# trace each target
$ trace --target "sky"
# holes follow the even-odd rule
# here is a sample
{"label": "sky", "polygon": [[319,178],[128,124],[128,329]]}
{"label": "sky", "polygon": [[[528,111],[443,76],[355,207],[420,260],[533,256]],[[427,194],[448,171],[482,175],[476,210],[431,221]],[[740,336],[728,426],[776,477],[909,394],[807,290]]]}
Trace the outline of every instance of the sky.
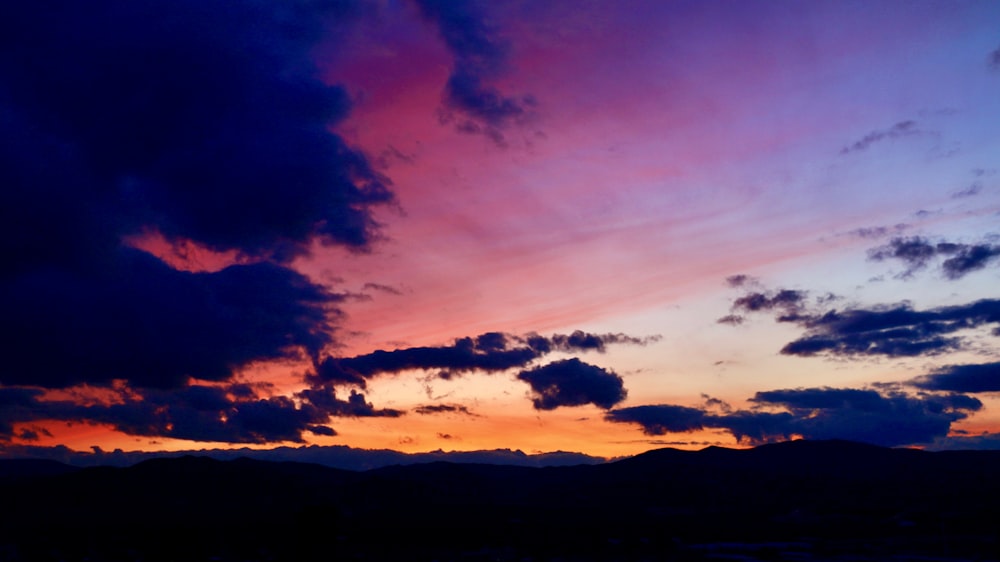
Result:
{"label": "sky", "polygon": [[568,2],[402,0],[97,2],[7,3],[0,10],[0,301],[7,333],[0,342],[0,454],[338,446],[403,451],[511,449],[618,457],[660,447],[746,446],[798,438],[841,439],[934,449],[1000,448],[1000,5],[995,2],[572,1]]}

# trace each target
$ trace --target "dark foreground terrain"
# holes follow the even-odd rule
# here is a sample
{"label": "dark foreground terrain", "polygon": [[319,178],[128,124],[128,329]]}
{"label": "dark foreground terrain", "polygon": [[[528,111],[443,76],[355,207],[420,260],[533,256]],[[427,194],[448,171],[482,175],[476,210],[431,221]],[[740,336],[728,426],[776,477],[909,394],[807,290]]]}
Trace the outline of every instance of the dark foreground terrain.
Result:
{"label": "dark foreground terrain", "polygon": [[195,457],[146,461],[128,468],[75,468],[43,461],[0,461],[0,560],[465,560],[1000,560],[1000,451],[928,452],[882,448],[852,443],[798,441],[743,450],[711,448],[696,453],[665,449],[602,465],[542,468],[441,463],[401,466],[356,473],[303,463],[275,463],[248,460],[220,461]]}

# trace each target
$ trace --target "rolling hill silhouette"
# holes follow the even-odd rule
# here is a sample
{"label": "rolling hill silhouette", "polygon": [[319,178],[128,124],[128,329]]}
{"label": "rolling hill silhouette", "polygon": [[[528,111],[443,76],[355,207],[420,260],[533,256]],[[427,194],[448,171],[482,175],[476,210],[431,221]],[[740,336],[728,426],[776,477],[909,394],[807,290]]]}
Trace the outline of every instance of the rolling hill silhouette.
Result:
{"label": "rolling hill silhouette", "polygon": [[498,560],[813,559],[874,559],[921,556],[947,560],[998,559],[1000,539],[1000,451],[929,452],[886,448],[840,441],[795,441],[742,450],[711,448],[696,452],[662,449],[607,464],[541,468],[438,462],[355,472],[302,463],[249,460],[221,461],[200,457],[149,460],[127,468],[103,467],[76,469],[45,463],[34,474],[7,461],[0,463],[0,492],[5,501],[0,537],[0,559],[9,560]]}

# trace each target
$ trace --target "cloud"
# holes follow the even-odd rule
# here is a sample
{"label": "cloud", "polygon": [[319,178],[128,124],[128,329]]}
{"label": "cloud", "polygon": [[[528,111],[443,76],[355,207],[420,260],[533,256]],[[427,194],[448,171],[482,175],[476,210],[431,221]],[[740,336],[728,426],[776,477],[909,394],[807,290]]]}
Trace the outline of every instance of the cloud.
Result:
{"label": "cloud", "polygon": [[985,432],[978,435],[952,435],[939,438],[927,446],[927,450],[935,451],[958,450],[996,450],[1000,449],[1000,433],[993,433]]}
{"label": "cloud", "polygon": [[458,413],[472,416],[474,414],[465,406],[457,404],[438,404],[434,405],[422,405],[418,406],[413,409],[414,412],[423,415],[445,413]]}
{"label": "cloud", "polygon": [[963,245],[956,251],[954,256],[945,260],[941,265],[947,279],[958,279],[970,272],[982,269],[991,262],[997,261],[1000,256],[1000,246],[983,244]]}
{"label": "cloud", "polygon": [[317,425],[309,426],[305,429],[316,435],[327,436],[335,436],[338,434],[334,429],[327,426]]}
{"label": "cloud", "polygon": [[788,428],[789,433],[799,434],[808,439],[845,439],[887,446],[926,443],[948,434],[951,424],[982,408],[982,403],[977,399],[962,395],[908,395],[901,393],[882,394],[874,390],[823,388],[811,388],[758,392],[752,400],[759,404],[786,407],[792,415]]}
{"label": "cloud", "polygon": [[[593,334],[577,330],[568,335],[560,334],[555,334],[549,339],[552,349],[565,352],[594,350],[603,353],[607,345],[614,344],[623,344],[644,346],[649,343],[659,341],[660,337],[656,336],[641,338],[630,336],[621,333]],[[537,346],[542,345],[537,336],[529,336],[527,340],[529,344]]]}
{"label": "cloud", "polygon": [[7,439],[15,433],[15,423],[36,421],[36,406],[39,397],[43,394],[42,390],[36,388],[0,387],[0,441]]}
{"label": "cloud", "polygon": [[627,394],[624,388],[622,378],[613,372],[582,362],[578,359],[571,358],[520,372],[516,377],[530,384],[534,395],[533,404],[535,409],[544,410],[551,410],[559,407],[592,404],[607,409],[624,400]]}
{"label": "cloud", "polygon": [[880,355],[892,357],[904,357],[953,351],[962,348],[962,339],[948,336],[961,330],[1000,323],[1000,300],[985,299],[968,304],[918,311],[905,304],[865,309],[832,310],[822,314],[801,316],[796,322],[808,330],[805,336],[788,344],[781,350],[781,354],[807,356],[822,354],[842,356],[865,356]]}
{"label": "cloud", "polygon": [[[807,292],[788,289],[781,289],[777,291],[762,292],[758,291],[749,292],[734,300],[731,306],[732,313],[717,319],[717,323],[736,326],[741,324],[745,321],[745,317],[741,313],[767,312],[777,310],[782,313],[779,317],[779,321],[793,321],[798,318],[806,302]],[[742,287],[747,284],[741,281],[738,285],[729,284],[735,287]]]}
{"label": "cloud", "polygon": [[[105,385],[117,378],[143,388],[177,388],[191,379],[223,381],[250,362],[317,354],[331,342],[338,297],[287,267],[315,243],[365,250],[379,235],[372,208],[393,200],[387,179],[374,172],[366,159],[329,129],[348,114],[350,103],[343,89],[320,82],[310,51],[326,27],[346,17],[345,5],[333,2],[203,2],[184,0],[167,4],[103,0],[96,2],[4,5],[0,21],[0,186],[0,301],[7,323],[20,329],[0,340],[0,351],[6,359],[0,382],[58,388],[83,383]],[[200,274],[178,271],[149,254],[126,247],[130,241],[154,234],[177,246],[192,244],[212,252],[228,252],[248,264]]]}
{"label": "cloud", "polygon": [[722,324],[726,324],[734,326],[743,324],[745,320],[744,316],[731,314],[719,318],[716,322]]}
{"label": "cloud", "polygon": [[132,386],[163,388],[184,386],[191,378],[213,381],[227,381],[236,370],[255,361],[314,356],[333,340],[327,319],[340,297],[313,283],[302,275],[284,267],[267,263],[233,266],[214,273],[195,273],[175,270],[150,255],[135,249],[121,248],[105,271],[75,272],[53,268],[35,271],[0,281],[6,321],[17,327],[1,338],[5,365],[0,374],[2,384],[66,387],[84,383],[109,384],[116,379],[128,380]]}
{"label": "cloud", "polygon": [[975,398],[960,394],[926,394],[912,395],[896,392],[881,393],[875,390],[831,388],[801,388],[759,392],[751,399],[758,407],[776,411],[757,409],[712,413],[706,409],[664,404],[639,406],[612,410],[605,415],[607,421],[638,424],[647,436],[707,429],[721,429],[729,432],[739,440],[756,444],[786,439],[796,435],[809,439],[844,439],[889,446],[928,443],[947,435],[953,422],[965,419],[970,413],[982,410],[982,403]]}
{"label": "cloud", "polygon": [[125,434],[146,437],[162,437],[197,441],[245,443],[303,442],[303,433],[307,431],[318,435],[336,435],[335,431],[325,425],[333,417],[397,417],[403,415],[401,411],[390,409],[377,409],[360,394],[353,390],[345,401],[337,398],[333,388],[325,387],[304,390],[294,396],[260,396],[249,385],[235,384],[222,386],[190,385],[182,388],[162,389],[145,389],[138,393],[123,393],[112,400],[83,403],[79,401],[45,399],[43,390],[19,387],[0,388],[0,440],[8,440],[15,435],[15,425],[46,420],[77,423],[106,424]]}
{"label": "cloud", "polygon": [[533,334],[520,336],[496,332],[485,333],[475,337],[458,338],[452,345],[404,348],[390,351],[378,350],[368,354],[344,358],[328,357],[323,359],[309,379],[317,383],[330,382],[365,386],[366,379],[383,374],[391,374],[414,369],[438,369],[440,377],[445,378],[474,371],[497,372],[525,366],[544,355],[555,352],[605,351],[607,345],[616,344],[642,345],[659,340],[657,336],[641,338],[620,334],[596,334],[576,331],[571,334],[555,334],[549,337]]}
{"label": "cloud", "polygon": [[1000,362],[993,363],[954,365],[943,367],[932,373],[915,378],[909,383],[915,386],[927,390],[963,392],[961,393],[1000,392]]}
{"label": "cloud", "polygon": [[942,262],[942,269],[946,277],[953,280],[958,279],[973,271],[985,268],[988,264],[1000,258],[1000,247],[984,243],[978,244],[966,244],[943,241],[935,243],[921,237],[906,238],[898,237],[890,240],[888,244],[870,249],[868,253],[869,259],[873,261],[883,261],[889,259],[901,260],[908,267],[899,277],[910,278],[917,271],[926,267],[929,261],[938,256],[952,256]]}
{"label": "cloud", "polygon": [[[166,5],[109,0],[84,4],[64,3],[54,8],[25,4],[4,8],[3,53],[28,53],[32,56],[3,56],[5,122],[3,181],[8,202],[16,202],[3,227],[22,234],[42,216],[51,229],[36,240],[19,241],[8,255],[7,264],[64,258],[117,244],[120,236],[155,227],[169,239],[194,240],[214,250],[236,250],[252,256],[288,257],[303,252],[312,240],[364,247],[373,237],[375,224],[367,208],[391,198],[382,179],[373,173],[364,157],[327,129],[346,116],[350,105],[344,90],[320,82],[309,51],[331,17],[337,17],[335,2],[241,3],[207,3],[183,0]],[[52,247],[57,240],[70,246]]]}
{"label": "cloud", "polygon": [[917,127],[917,123],[912,120],[907,120],[898,123],[887,129],[873,131],[851,144],[842,148],[840,154],[845,155],[854,152],[863,151],[869,148],[873,144],[889,139],[890,140],[907,136],[917,135],[923,133]]}
{"label": "cloud", "polygon": [[605,419],[612,422],[625,423],[635,423],[640,425],[644,433],[648,435],[662,435],[667,433],[686,432],[697,430],[704,428],[707,415],[703,410],[683,406],[660,404],[658,405],[643,405],[610,410],[605,415]]}
{"label": "cloud", "polygon": [[807,294],[802,291],[782,289],[774,293],[767,294],[759,292],[752,292],[736,299],[732,306],[733,310],[748,312],[768,311],[777,309],[789,312],[798,310],[803,304]]}
{"label": "cloud", "polygon": [[729,413],[732,412],[732,408],[730,404],[721,399],[713,397],[703,393],[701,396],[705,401],[703,407],[707,410],[717,409],[725,413]]}
{"label": "cloud", "polygon": [[759,279],[746,274],[735,274],[726,277],[725,282],[731,288],[741,288],[747,286],[755,286],[759,284]]}
{"label": "cloud", "polygon": [[922,237],[915,236],[910,238],[896,237],[890,240],[888,244],[870,249],[868,253],[868,259],[872,261],[883,261],[889,259],[898,259],[908,265],[903,277],[909,277],[917,270],[924,268],[930,259],[941,253],[949,253],[954,252],[955,246],[951,244],[942,244],[940,248],[935,244]]}
{"label": "cloud", "polygon": [[898,234],[910,227],[904,223],[900,223],[892,226],[861,227],[850,231],[847,234],[863,239],[875,239],[882,238],[890,234]]}
{"label": "cloud", "polygon": [[148,437],[165,437],[198,441],[243,443],[302,442],[302,431],[317,431],[317,427],[328,421],[329,415],[310,403],[296,404],[292,399],[282,396],[260,398],[255,395],[247,396],[241,388],[197,385],[174,389],[147,389],[140,394],[121,397],[116,401],[82,404],[68,400],[43,400],[40,390],[6,387],[0,395],[0,403],[7,402],[0,417],[0,440],[8,440],[12,435],[10,429],[14,424],[46,420],[109,425],[125,434]]}
{"label": "cloud", "polygon": [[964,188],[956,191],[951,194],[951,198],[956,199],[971,197],[977,195],[983,190],[983,183],[976,181]]}
{"label": "cloud", "polygon": [[403,294],[400,290],[396,288],[389,285],[382,284],[369,282],[364,284],[363,289],[366,290],[373,290],[393,295],[399,296]]}
{"label": "cloud", "polygon": [[434,24],[454,59],[452,70],[447,82],[444,97],[445,111],[442,118],[454,122],[457,129],[462,132],[484,134],[500,145],[504,144],[503,129],[527,116],[535,104],[532,96],[513,97],[505,95],[489,83],[502,72],[508,50],[494,28],[490,26],[477,3],[469,0],[415,0],[423,17]]}
{"label": "cloud", "polygon": [[295,395],[330,416],[345,417],[398,417],[404,414],[400,411],[392,409],[375,409],[371,403],[367,402],[364,395],[352,390],[347,400],[337,399],[334,387],[329,384],[321,387],[306,389]]}

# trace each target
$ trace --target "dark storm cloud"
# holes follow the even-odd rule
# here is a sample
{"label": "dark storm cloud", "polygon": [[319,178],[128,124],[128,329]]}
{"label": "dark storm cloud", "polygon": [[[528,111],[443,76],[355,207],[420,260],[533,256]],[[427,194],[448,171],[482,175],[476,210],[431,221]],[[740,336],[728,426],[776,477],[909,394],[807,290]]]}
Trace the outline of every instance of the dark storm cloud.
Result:
{"label": "dark storm cloud", "polygon": [[910,384],[926,390],[949,391],[967,393],[990,392],[1000,392],[1000,362],[993,363],[953,365],[944,367],[930,374],[913,379]]}
{"label": "dark storm cloud", "polygon": [[478,3],[471,0],[415,0],[422,15],[436,26],[444,42],[454,58],[453,67],[447,83],[445,93],[446,119],[455,121],[456,128],[463,132],[485,134],[499,144],[504,144],[502,129],[527,115],[535,103],[530,96],[516,97],[506,96],[489,83],[503,70],[507,55],[507,47],[487,20]]}
{"label": "dark storm cloud", "polygon": [[0,282],[5,299],[5,320],[17,328],[3,336],[4,365],[0,370],[0,383],[11,385],[71,386],[80,383],[101,384],[124,378],[137,387],[177,387],[193,378],[218,381],[229,379],[233,370],[257,360],[295,357],[302,352],[314,357],[332,339],[326,326],[328,311],[340,298],[288,268],[266,263],[233,266],[214,273],[193,273],[175,270],[145,252],[122,248],[104,271],[80,272],[53,268],[37,270]]}
{"label": "dark storm cloud", "polygon": [[[373,171],[365,158],[328,130],[350,109],[344,90],[320,82],[308,52],[327,26],[343,16],[348,5],[335,2],[204,2],[189,0],[165,3],[100,0],[92,2],[6,3],[0,9],[0,259],[0,302],[10,329],[0,345],[5,360],[0,382],[55,387],[123,378],[138,386],[167,388],[184,384],[189,377],[220,381],[251,361],[318,353],[331,339],[327,315],[339,299],[283,265],[316,242],[365,249],[378,233],[369,209],[392,199],[385,180]],[[196,274],[175,271],[150,256],[122,248],[123,240],[152,231],[177,244],[192,242],[212,250],[234,252],[258,264]]]}
{"label": "dark storm cloud", "polygon": [[368,354],[344,358],[327,357],[320,362],[310,379],[318,383],[326,382],[352,384],[364,387],[367,379],[382,374],[390,374],[413,369],[438,369],[440,377],[447,378],[472,371],[495,372],[525,366],[546,354],[556,352],[605,351],[607,345],[616,344],[643,345],[658,340],[658,337],[637,338],[623,334],[598,334],[576,331],[570,334],[555,334],[550,337],[533,334],[519,336],[497,332],[485,333],[475,337],[458,338],[451,346],[415,347],[389,351],[378,350]]}
{"label": "dark storm cloud", "polygon": [[808,356],[822,354],[845,356],[875,356],[904,357],[938,353],[961,349],[962,339],[950,335],[961,330],[1000,323],[1000,301],[987,299],[963,305],[918,311],[906,304],[867,309],[832,310],[823,314],[802,317],[796,322],[808,330],[805,336],[788,344],[781,350],[781,354]]}
{"label": "dark storm cloud", "polygon": [[624,400],[627,394],[624,388],[622,378],[613,372],[582,362],[578,359],[571,358],[520,372],[516,377],[530,384],[534,395],[533,404],[535,409],[544,410],[551,410],[559,407],[592,404],[607,409]]}
{"label": "dark storm cloud", "polygon": [[612,410],[606,414],[606,419],[613,422],[637,423],[648,436],[705,429],[721,429],[729,432],[739,440],[756,444],[786,439],[798,434],[807,439],[844,439],[889,446],[928,443],[947,435],[953,422],[961,420],[983,408],[980,400],[961,394],[930,394],[910,395],[896,392],[880,393],[874,390],[825,388],[777,390],[757,393],[751,401],[762,407],[782,411],[744,410],[714,414],[703,409],[672,405],[648,405]]}
{"label": "dark storm cloud", "polygon": [[[96,2],[6,3],[0,21],[0,67],[5,78],[0,95],[6,125],[3,134],[5,202],[4,228],[21,235],[12,248],[4,248],[9,265],[62,258],[66,250],[52,242],[66,243],[88,254],[142,228],[156,228],[169,238],[194,240],[216,250],[236,250],[252,256],[289,256],[302,252],[312,239],[363,247],[372,237],[374,224],[366,207],[391,197],[363,157],[326,129],[347,114],[349,104],[344,90],[321,83],[308,53],[339,6],[332,2],[199,2],[192,0],[164,3],[105,0]],[[37,218],[46,218],[47,233],[23,242],[25,232],[37,232]]]}
{"label": "dark storm cloud", "polygon": [[870,249],[868,253],[869,259],[873,261],[881,261],[895,259],[903,262],[907,268],[900,276],[908,279],[917,271],[926,267],[931,260],[940,256],[951,256],[944,260],[941,267],[944,274],[948,279],[958,279],[970,272],[985,268],[989,263],[1000,258],[1000,246],[985,244],[966,244],[943,241],[934,242],[922,237],[898,237],[890,240],[888,244]]}
{"label": "dark storm cloud", "polygon": [[915,121],[907,120],[898,123],[887,129],[873,131],[851,144],[842,148],[840,152],[843,155],[868,149],[871,145],[884,140],[897,138],[919,134],[921,133]]}

